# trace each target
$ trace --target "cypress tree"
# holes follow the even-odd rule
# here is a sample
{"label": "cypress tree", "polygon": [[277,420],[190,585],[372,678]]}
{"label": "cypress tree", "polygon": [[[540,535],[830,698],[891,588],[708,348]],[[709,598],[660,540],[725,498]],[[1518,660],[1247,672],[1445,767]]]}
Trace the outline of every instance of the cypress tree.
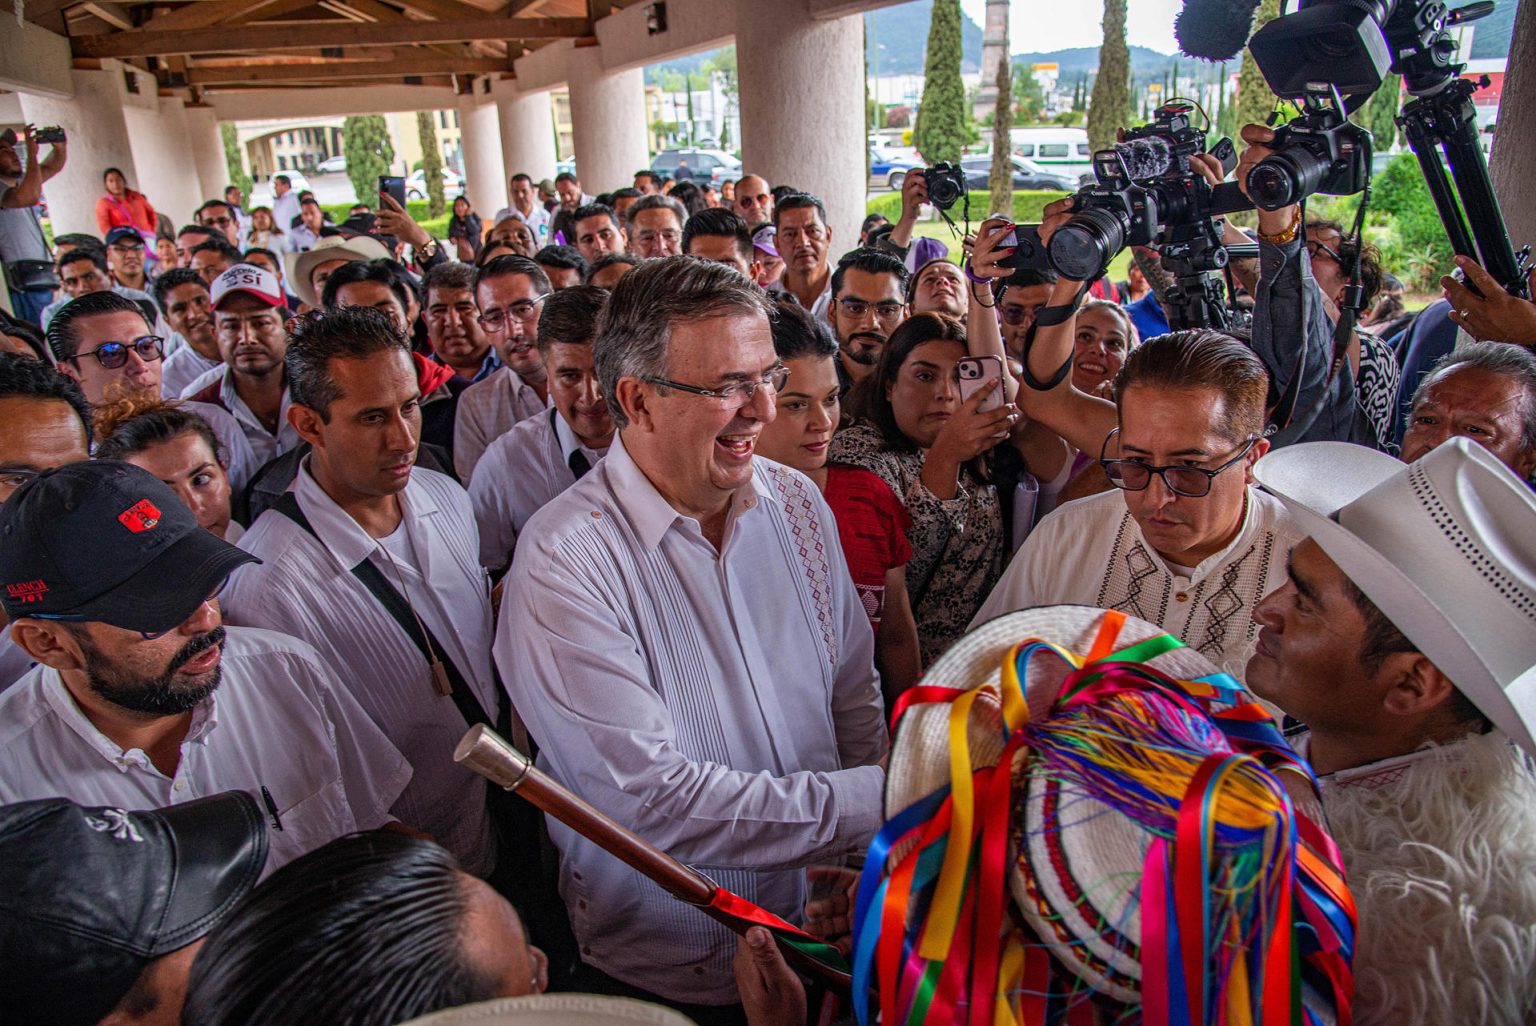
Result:
{"label": "cypress tree", "polygon": [[442,164],[438,148],[437,138],[432,121],[432,112],[418,111],[416,115],[419,140],[423,155],[422,168],[429,204],[429,217],[435,218],[442,216],[445,210],[445,200],[442,179]]}
{"label": "cypress tree", "polygon": [[355,195],[363,202],[373,201],[374,206],[378,205],[378,177],[390,173],[395,155],[385,118],[381,115],[348,116],[344,119],[342,131],[342,151],[347,158],[347,175],[353,186]]}
{"label": "cypress tree", "polygon": [[992,161],[989,174],[990,210],[1011,217],[1013,195],[1010,132],[1012,125],[1012,65],[1005,48],[1002,60],[998,62],[996,79],[997,97],[995,110]]}
{"label": "cypress tree", "polygon": [[[1238,128],[1250,123],[1265,124],[1276,104],[1276,97],[1270,90],[1250,52],[1246,48],[1243,52],[1239,74],[1235,119]],[[1269,21],[1279,16],[1280,0],[1261,0],[1257,9],[1253,26],[1255,31]]]}
{"label": "cypress tree", "polygon": [[1117,130],[1127,124],[1132,109],[1129,84],[1130,65],[1126,34],[1127,0],[1104,0],[1103,31],[1098,71],[1087,113],[1087,129],[1091,149],[1097,151],[1112,146],[1116,140]]}
{"label": "cypress tree", "polygon": [[924,89],[913,132],[913,144],[928,164],[959,161],[967,136],[965,92],[960,73],[961,55],[961,11],[959,0],[934,0],[927,46]]}

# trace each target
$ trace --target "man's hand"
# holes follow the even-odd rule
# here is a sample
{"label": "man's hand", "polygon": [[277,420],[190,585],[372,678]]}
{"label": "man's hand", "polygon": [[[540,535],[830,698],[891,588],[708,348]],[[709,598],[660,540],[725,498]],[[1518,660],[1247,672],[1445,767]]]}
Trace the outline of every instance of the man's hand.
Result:
{"label": "man's hand", "polygon": [[1042,219],[1038,230],[1041,246],[1047,246],[1054,232],[1067,222],[1071,217],[1077,202],[1075,195],[1069,195],[1046,205],[1042,211]]}
{"label": "man's hand", "polygon": [[860,875],[858,870],[837,866],[811,866],[806,869],[808,881],[816,892],[822,892],[824,896],[808,901],[805,910],[805,931],[835,947],[846,956],[852,949],[853,912]]}
{"label": "man's hand", "polygon": [[[1481,298],[1465,285],[1448,275],[1440,279],[1444,296],[1451,304],[1450,319],[1480,341],[1501,341],[1536,347],[1536,304],[1510,295],[1478,264],[1466,256],[1456,256],[1456,263],[1467,280],[1482,293]],[[1529,282],[1536,291],[1536,269],[1532,270]]]}
{"label": "man's hand", "polygon": [[[1273,142],[1275,135],[1273,130],[1262,125],[1248,124],[1241,131],[1241,138],[1246,145],[1235,171],[1235,180],[1243,194],[1249,198],[1247,183],[1248,175],[1256,165],[1276,152],[1268,145]],[[1292,205],[1273,211],[1257,208],[1258,228],[1260,234],[1273,236],[1283,234],[1297,220],[1298,208]]]}
{"label": "man's hand", "polygon": [[414,221],[400,204],[391,196],[381,192],[379,197],[381,202],[381,207],[375,217],[375,227],[379,233],[394,236],[416,248],[423,247],[432,240],[430,234]]}
{"label": "man's hand", "polygon": [[767,929],[754,925],[739,939],[733,969],[749,1026],[805,1026],[807,1018],[807,1000],[803,983],[786,962]]}
{"label": "man's hand", "polygon": [[39,141],[37,137],[37,130],[35,125],[29,123],[24,125],[24,144],[26,149],[28,169],[38,164]]}
{"label": "man's hand", "polygon": [[922,173],[922,169],[914,168],[905,174],[902,187],[902,207],[899,223],[911,225],[916,221],[922,206],[928,202],[927,182]]}

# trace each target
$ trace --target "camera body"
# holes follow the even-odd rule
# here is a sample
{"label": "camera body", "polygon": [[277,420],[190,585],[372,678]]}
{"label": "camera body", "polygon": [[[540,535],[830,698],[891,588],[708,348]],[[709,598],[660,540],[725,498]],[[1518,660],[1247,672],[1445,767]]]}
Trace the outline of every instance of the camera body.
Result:
{"label": "camera body", "polygon": [[35,133],[35,137],[40,144],[59,144],[66,142],[66,132],[61,126],[49,126],[40,129]]}
{"label": "camera body", "polygon": [[931,167],[923,169],[921,173],[926,183],[928,192],[928,202],[937,209],[947,211],[967,193],[967,184],[963,171],[958,167],[944,161]]}
{"label": "camera body", "polygon": [[1328,83],[1308,83],[1302,99],[1304,115],[1278,128],[1271,147],[1275,152],[1252,168],[1247,179],[1248,192],[1258,206],[1266,210],[1277,210],[1298,202],[1311,194],[1349,195],[1361,192],[1370,179],[1373,147],[1371,133],[1349,121],[1337,88]]}

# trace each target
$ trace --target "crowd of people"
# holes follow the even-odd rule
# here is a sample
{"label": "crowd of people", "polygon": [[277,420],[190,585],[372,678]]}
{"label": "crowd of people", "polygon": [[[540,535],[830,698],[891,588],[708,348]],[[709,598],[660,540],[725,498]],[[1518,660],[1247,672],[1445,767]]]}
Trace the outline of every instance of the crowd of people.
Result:
{"label": "crowd of people", "polygon": [[[1017,262],[1012,225],[994,215],[951,245],[925,234],[926,178],[907,174],[895,223],[872,215],[854,240],[815,195],[750,174],[717,190],[644,172],[594,196],[569,172],[547,193],[526,173],[510,178],[510,205],[487,219],[461,196],[440,239],[385,194],[336,218],[277,174],[272,206],[247,210],[233,187],[175,227],[115,168],[105,169],[94,234],[46,234],[36,204],[68,153],[28,127],[0,138],[0,243],[12,313],[0,315],[0,826],[0,999],[19,1023],[395,1024],[449,1007],[552,990],[657,1002],[696,1022],[802,1026],[816,1001],[761,927],[740,939],[583,834],[494,789],[452,757],[468,727],[496,729],[568,790],[729,891],[849,952],[858,869],[889,815],[893,710],[956,683],[928,672],[976,629],[1018,610],[1082,606],[1143,620],[1252,694],[1315,778],[1327,833],[1305,841],[1338,851],[1358,919],[1352,1002],[1355,1023],[1536,1023],[1536,311],[1465,258],[1426,311],[1406,312],[1371,247],[1295,207],[1257,213],[1258,255],[1231,268],[1251,325],[1169,329],[1169,277],[1152,249],[1136,250],[1126,281],[1079,282]],[[1336,355],[1333,336],[1358,255],[1368,313]],[[1238,175],[1269,153],[1270,130],[1249,125]],[[1071,196],[1045,208],[1043,239],[1073,217]]]}

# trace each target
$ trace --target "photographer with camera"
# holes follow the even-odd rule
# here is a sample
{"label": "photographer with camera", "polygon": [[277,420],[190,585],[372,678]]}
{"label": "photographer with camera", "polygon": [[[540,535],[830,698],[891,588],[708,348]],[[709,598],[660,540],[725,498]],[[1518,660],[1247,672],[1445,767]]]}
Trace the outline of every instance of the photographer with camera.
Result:
{"label": "photographer with camera", "polygon": [[[56,128],[39,130],[26,124],[22,141],[11,128],[0,134],[0,263],[3,267],[12,310],[19,319],[35,325],[39,324],[42,311],[52,302],[57,280],[52,265],[52,256],[42,229],[37,207],[42,198],[42,185],[62,170],[68,157],[64,131]],[[39,145],[47,141],[51,147],[46,158],[39,160]],[[18,141],[26,147],[25,168],[17,151]]]}

